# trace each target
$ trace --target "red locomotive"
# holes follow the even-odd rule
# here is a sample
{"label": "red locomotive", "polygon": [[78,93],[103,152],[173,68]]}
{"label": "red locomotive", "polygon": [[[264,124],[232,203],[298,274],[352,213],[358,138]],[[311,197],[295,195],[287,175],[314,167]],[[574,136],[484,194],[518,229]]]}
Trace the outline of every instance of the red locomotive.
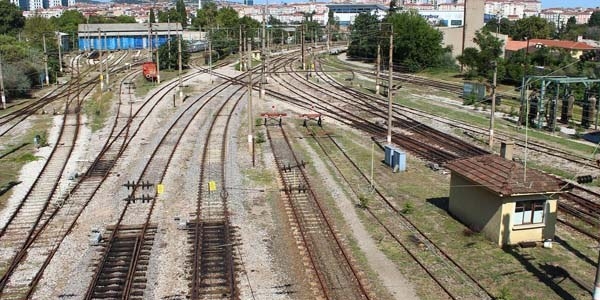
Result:
{"label": "red locomotive", "polygon": [[152,62],[144,62],[143,65],[143,74],[145,78],[149,81],[155,81],[157,78],[157,67],[156,63]]}

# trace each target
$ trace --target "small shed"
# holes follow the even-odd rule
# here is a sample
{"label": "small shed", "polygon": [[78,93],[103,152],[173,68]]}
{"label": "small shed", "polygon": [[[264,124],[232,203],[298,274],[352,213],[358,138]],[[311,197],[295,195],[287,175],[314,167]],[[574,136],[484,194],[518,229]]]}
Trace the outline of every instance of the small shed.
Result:
{"label": "small shed", "polygon": [[[499,245],[508,245],[523,242],[541,241],[554,238],[557,209],[557,201],[565,186],[561,180],[536,170],[527,169],[521,164],[494,154],[488,154],[469,158],[455,160],[445,165],[451,172],[451,183],[449,199],[449,212],[474,231],[481,232],[487,237]],[[506,150],[502,153],[513,153]]]}

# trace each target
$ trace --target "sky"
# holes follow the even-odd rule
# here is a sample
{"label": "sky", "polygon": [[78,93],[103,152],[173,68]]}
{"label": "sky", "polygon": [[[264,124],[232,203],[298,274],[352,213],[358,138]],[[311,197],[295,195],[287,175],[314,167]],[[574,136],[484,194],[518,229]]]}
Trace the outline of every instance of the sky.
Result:
{"label": "sky", "polygon": [[600,7],[600,0],[542,0],[542,8],[559,7]]}

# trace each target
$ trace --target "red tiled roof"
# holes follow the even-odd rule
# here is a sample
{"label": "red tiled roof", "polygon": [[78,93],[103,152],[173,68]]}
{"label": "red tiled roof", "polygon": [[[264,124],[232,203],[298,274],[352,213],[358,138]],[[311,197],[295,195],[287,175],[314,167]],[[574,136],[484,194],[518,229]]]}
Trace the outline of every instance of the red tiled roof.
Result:
{"label": "red tiled roof", "polygon": [[536,170],[527,169],[525,182],[524,179],[524,168],[522,164],[507,160],[497,155],[491,154],[462,159],[453,160],[446,165],[447,168],[473,182],[486,188],[502,197],[520,194],[536,194],[561,193],[565,187],[563,181]]}
{"label": "red tiled roof", "polygon": [[559,40],[539,39],[530,39],[530,45],[542,44],[548,47],[552,47],[561,48],[572,50],[591,50],[595,49],[595,48],[585,43],[565,40]]}
{"label": "red tiled roof", "polygon": [[523,49],[527,47],[527,41],[518,41],[508,40],[506,43],[505,50],[512,51],[519,51],[517,50]]}

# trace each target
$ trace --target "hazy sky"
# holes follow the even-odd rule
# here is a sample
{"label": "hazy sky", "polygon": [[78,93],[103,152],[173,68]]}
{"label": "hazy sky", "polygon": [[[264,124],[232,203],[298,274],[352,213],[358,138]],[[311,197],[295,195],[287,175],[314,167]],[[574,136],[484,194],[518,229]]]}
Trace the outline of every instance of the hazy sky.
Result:
{"label": "hazy sky", "polygon": [[600,0],[546,0],[542,0],[542,7],[544,8],[555,7],[599,7],[600,5]]}

